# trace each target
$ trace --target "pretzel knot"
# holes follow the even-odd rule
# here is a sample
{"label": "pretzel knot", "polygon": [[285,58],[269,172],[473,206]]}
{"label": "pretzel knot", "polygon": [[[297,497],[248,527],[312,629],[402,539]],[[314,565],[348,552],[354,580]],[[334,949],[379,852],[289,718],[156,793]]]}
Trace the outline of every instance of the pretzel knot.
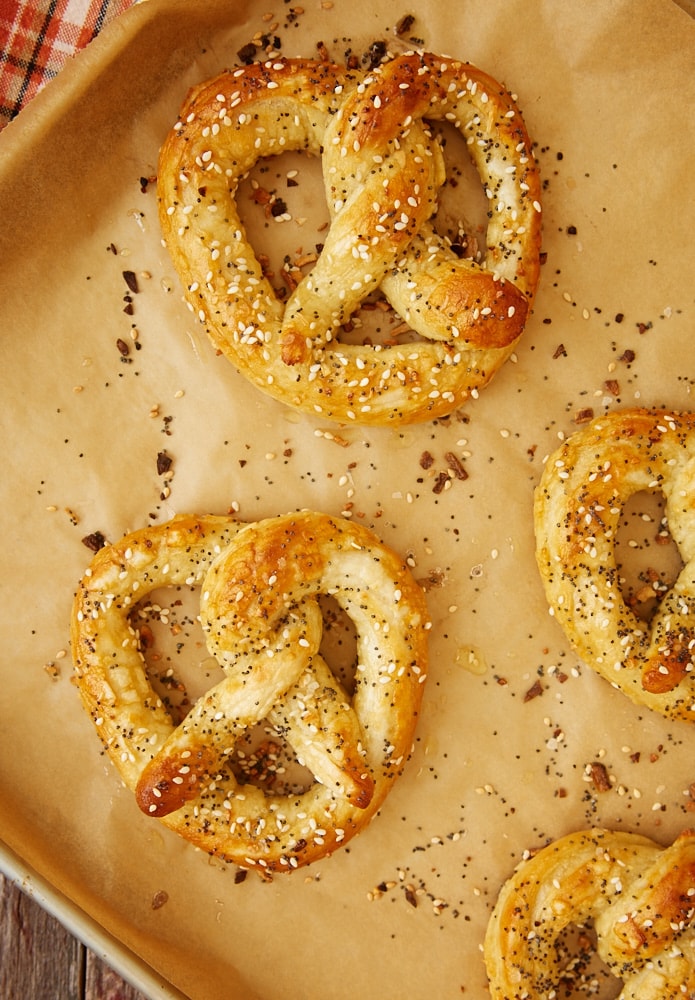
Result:
{"label": "pretzel knot", "polygon": [[[695,414],[637,408],[614,412],[596,419],[570,437],[548,460],[535,495],[534,514],[538,564],[551,610],[581,658],[631,699],[668,717],[693,720],[695,701],[693,650],[695,646]],[[676,580],[662,599],[648,624],[625,603],[615,548],[622,511],[631,496],[640,491],[660,492],[665,500],[665,517],[684,564]]]}
{"label": "pretzel knot", "polygon": [[567,927],[592,921],[597,938],[597,953],[615,977],[624,981],[620,1000],[670,1000],[695,996],[695,931],[693,924],[695,889],[695,831],[685,831],[666,850],[644,836],[593,829],[564,836],[521,863],[502,889],[489,922],[483,949],[493,1000],[549,1000],[561,994],[556,988],[567,975],[559,958],[558,940]]}
{"label": "pretzel knot", "polygon": [[[365,75],[323,62],[284,59],[233,69],[192,90],[162,148],[157,176],[162,234],[182,282],[188,304],[205,326],[214,345],[258,388],[290,406],[334,421],[379,424],[417,422],[449,414],[489,381],[515,347],[529,315],[539,277],[541,227],[539,175],[526,129],[515,100],[500,84],[473,66],[427,54],[398,56]],[[280,301],[248,240],[235,200],[238,184],[260,158],[300,149],[321,157],[331,224],[317,262],[284,303]],[[442,151],[429,128],[432,121],[451,123],[464,138],[479,174],[488,204],[487,248],[481,261],[460,258],[431,224],[446,177]],[[378,287],[418,338],[414,342],[370,344],[341,343],[340,328]]]}
{"label": "pretzel knot", "polygon": [[[428,619],[423,593],[401,560],[364,527],[316,513],[301,512],[245,525],[231,518],[180,516],[165,524],[135,532],[97,553],[76,594],[72,622],[72,642],[78,688],[111,759],[146,814],[157,818],[202,849],[225,860],[267,872],[288,871],[325,856],[359,832],[377,812],[410,754],[426,675]],[[224,670],[224,679],[205,692],[178,727],[151,685],[130,615],[136,605],[159,587],[201,586],[200,617],[208,649]],[[298,759],[313,775],[307,786],[274,793],[236,778],[231,755],[240,736],[263,719],[295,752]],[[351,620],[357,633],[354,691],[350,695],[321,656],[322,616],[317,600],[320,594],[332,595]]]}

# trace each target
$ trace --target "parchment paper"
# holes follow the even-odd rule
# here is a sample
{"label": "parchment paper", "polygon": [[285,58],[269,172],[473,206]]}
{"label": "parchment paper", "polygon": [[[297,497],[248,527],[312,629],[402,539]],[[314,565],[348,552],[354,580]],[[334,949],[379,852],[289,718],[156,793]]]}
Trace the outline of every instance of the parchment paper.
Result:
{"label": "parchment paper", "polygon": [[[532,492],[547,454],[577,426],[578,413],[634,404],[691,407],[695,273],[695,25],[684,11],[665,0],[568,3],[498,0],[368,5],[310,0],[301,13],[285,4],[147,2],[114,24],[0,136],[3,512],[0,696],[0,837],[12,850],[178,989],[196,1000],[317,1000],[486,997],[480,942],[498,889],[526,850],[589,824],[639,831],[664,843],[692,823],[693,729],[640,711],[573,657],[547,610],[533,557]],[[279,37],[283,54],[312,56],[321,40],[337,62],[383,37],[395,45],[393,28],[406,12],[416,16],[411,32],[426,48],[477,63],[517,93],[544,177],[544,267],[536,307],[515,357],[478,398],[451,419],[402,430],[342,428],[299,416],[253,390],[214,352],[185,305],[158,231],[154,185],[157,151],[188,87],[234,63],[239,48],[263,31]],[[372,826],[345,850],[306,871],[267,884],[211,862],[141,813],[104,757],[72,684],[67,627],[74,586],[92,555],[81,539],[96,531],[113,541],[125,532],[183,511],[224,512],[232,507],[249,520],[304,506],[359,518],[412,560],[416,577],[426,582],[433,623],[430,676],[413,759]],[[256,205],[256,233],[271,253],[312,249],[322,238],[313,214],[323,195],[315,164],[277,161],[261,177],[288,202],[292,221],[269,222]],[[640,503],[626,520],[624,549],[652,566],[659,515]],[[452,452],[469,473],[438,494],[433,487]],[[590,769],[601,763],[612,787],[599,792]],[[187,652],[202,656],[193,627],[185,626]],[[160,451],[172,458],[169,478],[156,470]],[[165,595],[169,627],[184,613]],[[285,174],[297,166],[298,185],[288,189]],[[130,291],[122,272],[135,273],[138,292]],[[175,643],[165,663],[177,670]]]}

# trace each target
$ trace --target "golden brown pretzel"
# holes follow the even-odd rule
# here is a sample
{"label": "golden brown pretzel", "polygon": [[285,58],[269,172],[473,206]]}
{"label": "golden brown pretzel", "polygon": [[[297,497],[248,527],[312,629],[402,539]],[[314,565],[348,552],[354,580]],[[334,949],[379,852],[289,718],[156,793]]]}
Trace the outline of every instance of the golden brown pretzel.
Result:
{"label": "golden brown pretzel", "polygon": [[[428,620],[423,593],[402,561],[364,526],[306,511],[245,525],[230,517],[180,516],[163,525],[137,531],[98,552],[80,584],[74,605],[71,636],[78,688],[111,759],[145,813],[158,818],[201,849],[246,868],[285,872],[323,857],[358,833],[376,813],[410,754],[426,673]],[[130,614],[136,604],[160,586],[201,587],[201,620],[209,650],[223,668],[226,677],[202,696],[177,728],[150,684]],[[238,736],[263,718],[281,734],[317,779],[304,790],[270,794],[252,784],[239,785],[228,762]],[[353,695],[347,694],[318,651],[323,625],[316,598],[319,593],[331,594],[350,616],[357,632],[357,661]]]}
{"label": "golden brown pretzel", "polygon": [[[580,656],[603,677],[635,701],[669,717],[695,720],[695,678],[692,667],[695,639],[695,414],[637,408],[612,412],[593,421],[574,434],[548,459],[535,495],[534,513],[538,564],[552,612]],[[615,548],[618,527],[624,504],[638,491],[661,491],[665,498],[665,512],[671,534],[678,547],[684,565],[677,580],[661,602],[650,623],[646,624],[628,607],[621,593]]]}
{"label": "golden brown pretzel", "polygon": [[623,985],[620,1000],[677,1000],[695,996],[695,831],[686,831],[665,849],[641,835],[596,829],[570,834],[547,846],[520,864],[502,889],[489,922],[483,947],[492,1000],[550,1000],[560,995],[558,988],[563,972],[555,944],[565,928],[594,921],[599,956]]}
{"label": "golden brown pretzel", "polygon": [[[256,386],[292,407],[335,421],[381,424],[422,421],[449,413],[490,380],[517,344],[530,310],[539,276],[540,240],[540,183],[530,141],[514,98],[499,84],[473,66],[427,54],[409,54],[391,60],[365,76],[320,61],[280,59],[230,70],[192,91],[160,152],[158,191],[163,237],[183,284],[186,299],[219,350]],[[321,156],[331,224],[319,259],[283,306],[248,241],[234,198],[239,183],[259,158],[298,148]],[[489,202],[486,256],[480,263],[459,260],[430,224],[445,175],[441,151],[427,128],[428,120],[450,121],[466,140]],[[410,326],[424,339],[413,344],[372,346],[339,343],[339,329],[369,293],[379,286]]]}

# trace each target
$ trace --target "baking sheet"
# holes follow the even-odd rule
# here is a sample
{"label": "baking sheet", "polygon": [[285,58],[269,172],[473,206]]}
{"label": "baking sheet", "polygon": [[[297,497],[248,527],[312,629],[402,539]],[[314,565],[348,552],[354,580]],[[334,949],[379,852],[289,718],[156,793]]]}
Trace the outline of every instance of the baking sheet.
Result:
{"label": "baking sheet", "polygon": [[[665,842],[691,823],[691,727],[644,714],[577,662],[549,617],[533,560],[531,497],[545,457],[575,426],[579,412],[635,403],[690,408],[695,365],[689,346],[693,323],[695,87],[691,73],[695,25],[671,3],[540,3],[467,1],[456,8],[388,3],[361,13],[339,0],[293,9],[256,3],[150,2],[120,18],[0,136],[3,440],[6,456],[2,485],[4,594],[0,622],[8,654],[0,668],[0,836],[6,847],[136,959],[191,998],[369,998],[486,996],[480,944],[498,888],[526,849],[591,823],[638,831]],[[189,85],[220,71],[258,33],[273,31],[286,55],[313,55],[322,40],[337,61],[391,32],[405,12],[426,48],[472,61],[507,83],[519,98],[544,177],[544,265],[536,309],[514,359],[466,410],[445,421],[402,429],[339,428],[295,414],[247,386],[212,349],[183,303],[170,262],[160,244],[153,183],[158,147]],[[228,511],[251,519],[306,506],[359,518],[414,561],[415,575],[426,583],[433,622],[430,677],[413,760],[372,826],[345,850],[309,869],[267,884],[211,862],[141,814],[104,757],[71,683],[67,635],[72,593],[90,555],[81,538],[97,530],[109,538],[184,511]],[[286,189],[287,165],[278,159],[262,177],[292,203],[291,223],[254,223],[267,249],[313,247],[319,226],[304,206],[318,203],[316,164],[299,163],[298,188]],[[652,562],[657,523],[640,502],[626,522],[624,549]],[[438,494],[432,487],[452,451],[464,462],[469,477]],[[589,772],[598,763],[613,777],[612,790],[600,793]],[[173,478],[165,485],[156,467],[161,450],[172,458]],[[138,276],[138,293],[128,291],[125,270]],[[424,450],[435,458],[430,470],[420,466]]]}
{"label": "baking sheet", "polygon": [[5,876],[46,911],[58,919],[67,930],[90,948],[93,953],[118,970],[122,978],[136,987],[152,1000],[185,1000],[184,994],[179,993],[174,987],[113,937],[96,921],[81,910],[76,904],[59,893],[51,883],[31,869],[24,860],[0,842],[0,868]]}

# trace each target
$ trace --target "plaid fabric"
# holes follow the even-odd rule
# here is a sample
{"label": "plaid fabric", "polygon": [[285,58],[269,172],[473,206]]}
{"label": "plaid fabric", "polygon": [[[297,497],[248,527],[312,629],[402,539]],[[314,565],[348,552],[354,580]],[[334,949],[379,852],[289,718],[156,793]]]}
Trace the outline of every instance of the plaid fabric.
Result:
{"label": "plaid fabric", "polygon": [[135,0],[0,0],[0,130],[12,119],[50,79],[56,76],[66,61],[91,41],[108,21],[132,5]]}

